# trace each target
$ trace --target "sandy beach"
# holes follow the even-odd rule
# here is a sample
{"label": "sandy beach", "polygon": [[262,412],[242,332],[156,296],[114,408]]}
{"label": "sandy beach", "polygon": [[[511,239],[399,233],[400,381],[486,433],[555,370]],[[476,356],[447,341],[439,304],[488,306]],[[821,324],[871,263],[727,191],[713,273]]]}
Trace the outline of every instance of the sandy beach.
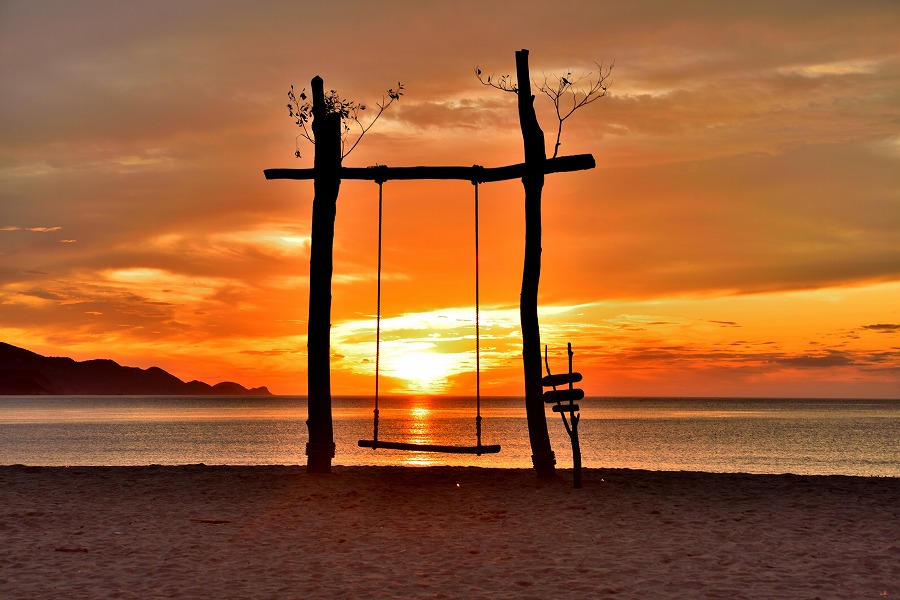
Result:
{"label": "sandy beach", "polygon": [[133,467],[0,467],[0,596],[4,598],[486,598],[900,598],[900,479],[692,473],[586,469],[583,490],[571,488],[571,472],[561,471],[557,479],[537,480],[531,471],[471,468],[336,467],[333,475],[307,475],[302,467],[239,467],[194,465]]}

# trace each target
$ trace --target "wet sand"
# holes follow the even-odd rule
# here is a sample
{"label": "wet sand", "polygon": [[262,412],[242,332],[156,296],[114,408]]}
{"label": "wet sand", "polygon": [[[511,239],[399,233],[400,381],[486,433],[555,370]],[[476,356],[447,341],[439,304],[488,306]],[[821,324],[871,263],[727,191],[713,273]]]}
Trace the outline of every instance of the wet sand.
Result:
{"label": "wet sand", "polygon": [[726,474],[585,469],[583,490],[572,489],[570,470],[551,480],[537,480],[530,470],[441,467],[336,467],[333,475],[307,475],[302,467],[238,467],[193,465],[133,467],[0,467],[0,598],[792,598],[900,598],[900,479]]}

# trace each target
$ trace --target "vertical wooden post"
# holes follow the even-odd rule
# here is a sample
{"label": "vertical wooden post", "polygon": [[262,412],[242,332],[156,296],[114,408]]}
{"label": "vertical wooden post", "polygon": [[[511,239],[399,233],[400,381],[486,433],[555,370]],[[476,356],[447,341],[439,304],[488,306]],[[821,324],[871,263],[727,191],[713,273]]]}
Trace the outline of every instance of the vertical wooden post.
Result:
{"label": "vertical wooden post", "polygon": [[316,76],[311,83],[313,102],[313,132],[316,140],[314,166],[314,186],[315,192],[312,211],[309,298],[308,341],[308,419],[309,441],[306,447],[308,473],[330,473],[335,450],[333,430],[330,384],[330,348],[332,260],[336,203],[340,187],[341,149],[340,115],[327,112],[324,96],[324,85],[321,77]]}
{"label": "vertical wooden post", "polygon": [[543,133],[536,118],[528,62],[528,50],[524,49],[515,53],[516,59],[518,90],[518,110],[524,143],[525,161],[525,173],[522,179],[525,195],[525,251],[520,302],[520,318],[522,331],[526,413],[534,467],[539,477],[549,477],[555,474],[555,456],[550,444],[543,399],[540,333],[537,309],[541,262],[541,205],[544,176],[543,168],[546,157]]}

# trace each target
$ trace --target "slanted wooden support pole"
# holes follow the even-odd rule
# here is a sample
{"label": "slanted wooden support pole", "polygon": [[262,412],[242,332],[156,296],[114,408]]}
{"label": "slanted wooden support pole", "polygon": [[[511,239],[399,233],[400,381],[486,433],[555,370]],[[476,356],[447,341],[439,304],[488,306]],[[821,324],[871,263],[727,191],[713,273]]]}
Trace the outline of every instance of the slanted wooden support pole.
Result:
{"label": "slanted wooden support pole", "polygon": [[[582,465],[579,436],[578,433],[578,424],[580,420],[580,416],[577,412],[579,407],[570,401],[569,408],[571,423],[571,427],[566,427],[572,445],[573,463],[573,487],[579,490],[582,486],[582,482],[581,471]],[[573,374],[572,367],[573,357],[572,344],[568,343],[567,348],[569,373]],[[564,422],[565,424],[565,414],[561,413]],[[570,383],[568,388],[573,389],[572,383]],[[582,397],[584,395],[582,390]]]}

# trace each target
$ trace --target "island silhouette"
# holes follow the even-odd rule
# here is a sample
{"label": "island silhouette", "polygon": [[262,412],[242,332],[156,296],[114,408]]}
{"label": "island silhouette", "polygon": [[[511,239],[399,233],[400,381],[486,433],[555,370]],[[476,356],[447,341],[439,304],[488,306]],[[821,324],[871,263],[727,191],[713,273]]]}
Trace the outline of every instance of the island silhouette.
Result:
{"label": "island silhouette", "polygon": [[79,361],[64,357],[47,357],[0,341],[0,395],[211,395],[234,396],[242,395],[263,396],[272,395],[266,387],[247,388],[237,383],[225,381],[212,385],[196,380],[186,382],[158,367],[144,369],[119,365],[114,360],[102,359]]}

